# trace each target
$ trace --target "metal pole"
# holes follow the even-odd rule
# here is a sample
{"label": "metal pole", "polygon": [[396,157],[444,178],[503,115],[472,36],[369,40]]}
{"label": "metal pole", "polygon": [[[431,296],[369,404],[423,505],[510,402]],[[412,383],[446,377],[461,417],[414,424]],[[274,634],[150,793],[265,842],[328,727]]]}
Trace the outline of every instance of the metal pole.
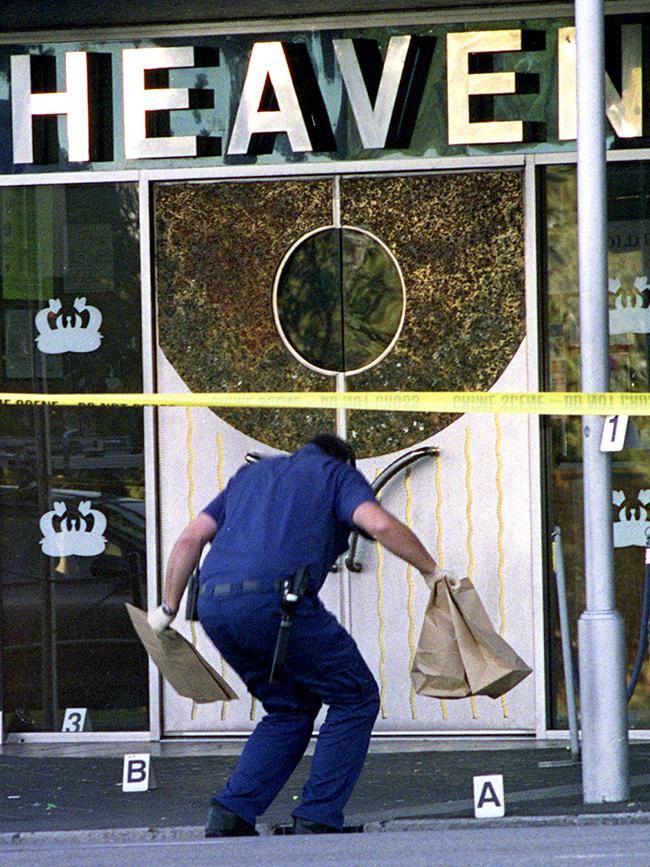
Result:
{"label": "metal pole", "polygon": [[563,665],[565,681],[567,712],[570,736],[571,754],[573,760],[578,762],[580,755],[579,732],[573,666],[573,655],[571,643],[570,627],[566,589],[565,570],[561,531],[559,527],[555,527],[552,536],[554,561],[558,599]]}
{"label": "metal pole", "polygon": [[[629,768],[625,679],[624,621],[615,607],[611,502],[611,454],[599,451],[604,420],[603,416],[586,416],[582,418],[586,607],[578,623],[581,703],[583,799],[585,803],[617,802],[629,797]],[[605,392],[609,390],[607,277],[604,22],[603,0],[575,0],[577,56],[578,138],[578,229],[581,371],[582,390],[586,392]]]}

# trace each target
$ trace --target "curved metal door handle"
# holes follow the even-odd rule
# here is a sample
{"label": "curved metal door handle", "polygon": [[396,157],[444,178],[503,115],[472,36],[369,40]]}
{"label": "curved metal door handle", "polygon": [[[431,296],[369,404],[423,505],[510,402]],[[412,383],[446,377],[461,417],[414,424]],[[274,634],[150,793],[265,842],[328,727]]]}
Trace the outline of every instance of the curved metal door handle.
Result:
{"label": "curved metal door handle", "polygon": [[[433,445],[414,449],[400,456],[383,469],[370,486],[376,494],[397,474],[424,457],[439,457],[439,449]],[[345,560],[346,567],[353,572],[360,572],[363,565],[355,560],[356,551],[359,535],[359,531],[353,531],[350,537],[349,550]]]}

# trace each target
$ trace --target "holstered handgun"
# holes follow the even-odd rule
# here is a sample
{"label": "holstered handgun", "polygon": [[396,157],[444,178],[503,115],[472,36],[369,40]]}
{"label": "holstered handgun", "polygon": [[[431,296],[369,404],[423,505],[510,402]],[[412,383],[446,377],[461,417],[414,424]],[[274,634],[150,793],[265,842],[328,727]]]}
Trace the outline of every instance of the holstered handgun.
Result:
{"label": "holstered handgun", "polygon": [[276,676],[285,662],[293,616],[295,611],[306,592],[309,580],[309,573],[305,567],[301,567],[293,576],[283,580],[281,591],[281,606],[282,616],[278,632],[269,679],[269,683],[277,682]]}

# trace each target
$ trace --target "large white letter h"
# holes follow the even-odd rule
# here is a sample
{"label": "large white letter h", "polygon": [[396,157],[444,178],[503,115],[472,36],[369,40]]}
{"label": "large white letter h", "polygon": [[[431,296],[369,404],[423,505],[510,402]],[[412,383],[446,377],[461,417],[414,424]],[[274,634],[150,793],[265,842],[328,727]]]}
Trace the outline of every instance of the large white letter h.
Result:
{"label": "large white letter h", "polygon": [[11,78],[13,155],[14,163],[34,163],[34,157],[32,121],[34,116],[67,115],[68,160],[72,162],[88,162],[89,156],[88,52],[66,52],[65,57],[65,76],[67,90],[62,92],[32,93],[31,55],[11,56]]}

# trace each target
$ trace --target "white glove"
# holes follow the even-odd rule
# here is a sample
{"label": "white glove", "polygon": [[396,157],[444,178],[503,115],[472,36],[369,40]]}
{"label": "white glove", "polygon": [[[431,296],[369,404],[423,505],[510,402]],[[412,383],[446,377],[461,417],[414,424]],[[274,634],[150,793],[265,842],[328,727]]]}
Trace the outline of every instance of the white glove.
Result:
{"label": "white glove", "polygon": [[147,616],[147,620],[154,633],[159,636],[163,634],[169,627],[176,615],[176,613],[166,613],[162,605],[149,612]]}
{"label": "white glove", "polygon": [[447,579],[451,587],[455,590],[460,585],[460,581],[450,570],[442,570],[437,565],[432,573],[421,573],[428,587],[432,590],[438,582]]}

